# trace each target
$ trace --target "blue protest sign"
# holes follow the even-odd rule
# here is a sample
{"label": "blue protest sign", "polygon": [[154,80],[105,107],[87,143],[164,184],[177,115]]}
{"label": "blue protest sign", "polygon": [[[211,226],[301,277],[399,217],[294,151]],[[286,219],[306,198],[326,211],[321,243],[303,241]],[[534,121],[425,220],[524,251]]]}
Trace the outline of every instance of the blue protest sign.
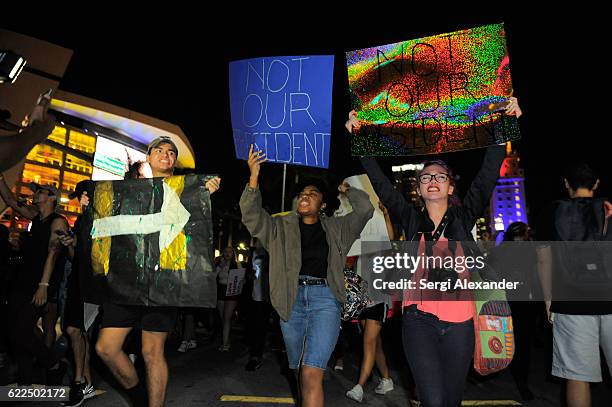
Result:
{"label": "blue protest sign", "polygon": [[244,160],[248,159],[249,144],[255,144],[257,148],[265,152],[269,161],[290,164],[324,168],[328,168],[331,130],[332,91],[334,56],[284,56],[249,59],[231,62],[229,67],[230,93],[230,106],[236,157]]}

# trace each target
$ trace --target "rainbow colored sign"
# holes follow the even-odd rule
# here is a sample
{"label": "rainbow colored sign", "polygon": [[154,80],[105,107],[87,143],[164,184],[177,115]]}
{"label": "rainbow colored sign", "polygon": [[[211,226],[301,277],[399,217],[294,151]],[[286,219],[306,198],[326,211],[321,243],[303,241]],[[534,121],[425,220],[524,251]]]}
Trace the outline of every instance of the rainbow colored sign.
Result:
{"label": "rainbow colored sign", "polygon": [[377,47],[348,52],[346,56],[352,107],[357,111],[363,128],[352,138],[352,155],[390,156],[430,154],[476,148],[520,139],[518,123],[515,117],[502,114],[505,102],[512,93],[512,84],[503,24],[495,24]]}

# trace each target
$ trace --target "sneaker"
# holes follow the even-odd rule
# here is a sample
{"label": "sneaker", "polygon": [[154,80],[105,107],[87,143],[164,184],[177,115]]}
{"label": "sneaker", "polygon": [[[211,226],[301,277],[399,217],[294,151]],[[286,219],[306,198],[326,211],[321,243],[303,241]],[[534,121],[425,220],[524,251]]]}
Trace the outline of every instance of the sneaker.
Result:
{"label": "sneaker", "polygon": [[86,383],[86,385],[83,390],[84,398],[86,400],[96,396],[96,391],[92,384]]}
{"label": "sneaker", "polygon": [[334,369],[336,371],[342,371],[344,370],[343,363],[343,359],[338,359],[335,364]]}
{"label": "sneaker", "polygon": [[184,353],[189,350],[197,348],[197,344],[195,340],[190,340],[188,341],[183,341],[177,350],[179,352]]}
{"label": "sneaker", "polygon": [[231,345],[221,345],[218,349],[219,351],[224,353],[232,351],[231,350]]}
{"label": "sneaker", "polygon": [[390,391],[392,391],[394,388],[393,380],[390,378],[382,378],[379,383],[377,387],[375,389],[375,393],[377,394],[381,394],[383,395]]}
{"label": "sneaker", "polygon": [[363,389],[361,385],[357,384],[350,390],[346,392],[346,397],[353,400],[358,402],[362,402],[363,398]]}
{"label": "sneaker", "polygon": [[81,405],[85,400],[95,396],[95,389],[91,385],[86,382],[80,383],[73,382],[70,387],[69,396],[69,401],[62,403],[62,406],[69,407],[76,407]]}
{"label": "sneaker", "polygon": [[254,371],[258,369],[262,366],[262,360],[260,359],[250,359],[245,367],[245,370],[248,371]]}

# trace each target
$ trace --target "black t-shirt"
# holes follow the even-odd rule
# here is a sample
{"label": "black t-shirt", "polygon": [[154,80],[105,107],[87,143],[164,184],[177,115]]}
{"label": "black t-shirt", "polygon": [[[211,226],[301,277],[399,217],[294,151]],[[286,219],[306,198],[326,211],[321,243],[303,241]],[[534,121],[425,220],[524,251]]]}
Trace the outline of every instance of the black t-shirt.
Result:
{"label": "black t-shirt", "polygon": [[300,275],[305,275],[320,278],[327,278],[328,257],[329,249],[325,232],[323,229],[320,221],[313,224],[305,224],[300,220],[299,224],[301,237],[301,244],[302,266],[300,271]]}
{"label": "black t-shirt", "polygon": [[[594,241],[593,236],[601,233],[601,229],[598,225],[597,216],[594,212],[601,204],[603,212],[603,200],[591,198],[575,198],[568,200],[555,202],[539,217],[540,221],[536,229],[538,241],[545,242],[563,241],[567,240],[574,241]],[[559,284],[563,284],[554,277],[560,274],[553,269],[553,300],[551,306],[551,312],[574,315],[605,315],[612,314],[612,302],[604,301],[554,301],[555,291],[559,291]],[[553,251],[553,268],[561,266],[558,264],[559,258]],[[563,213],[572,213],[571,219],[562,219]],[[561,204],[572,209],[568,211],[559,210]],[[571,238],[560,236],[565,233]],[[567,291],[567,288],[561,288],[560,291]],[[559,231],[559,226],[566,229]],[[553,248],[559,250],[561,248]]]}
{"label": "black t-shirt", "polygon": [[[16,279],[16,285],[19,290],[25,294],[30,295],[34,294],[43,275],[44,267],[49,251],[49,243],[51,235],[51,225],[54,220],[58,218],[64,218],[61,214],[53,213],[42,220],[37,216],[32,222],[29,234],[25,239],[23,252],[24,254],[24,262],[20,269]],[[63,276],[66,259],[65,250],[62,250],[56,260],[55,266],[49,281],[49,286],[47,292],[47,297],[53,302]]]}

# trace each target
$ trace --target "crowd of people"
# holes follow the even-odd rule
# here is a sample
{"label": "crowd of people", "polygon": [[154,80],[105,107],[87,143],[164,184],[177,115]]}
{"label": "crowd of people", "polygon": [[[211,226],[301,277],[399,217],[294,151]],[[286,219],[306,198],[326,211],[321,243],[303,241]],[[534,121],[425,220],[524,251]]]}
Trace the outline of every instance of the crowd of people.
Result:
{"label": "crowd of people", "polygon": [[[96,394],[90,364],[95,351],[135,406],[164,406],[169,377],[164,344],[178,325],[181,353],[197,349],[196,327],[201,324],[207,328],[207,337],[218,339],[220,352],[231,352],[232,325],[238,312],[248,328],[249,359],[245,370],[254,371],[261,367],[271,318],[277,320],[284,342],[288,367],[295,372],[300,406],[324,406],[323,375],[341,338],[341,313],[346,298],[345,273],[348,252],[375,211],[368,194],[344,182],[334,191],[319,179],[306,179],[299,187],[294,210],[281,216],[271,216],[263,207],[259,186],[261,165],[266,162],[265,154],[251,146],[247,162],[251,174],[240,200],[242,220],[254,240],[247,264],[240,264],[232,247],[225,248],[213,264],[217,278],[217,309],[186,309],[106,303],[96,306],[84,302],[79,276],[87,272],[77,258],[79,219],[73,227],[56,211],[62,193],[53,185],[30,184],[34,197],[30,206],[18,201],[0,174],[0,197],[18,214],[33,221],[30,230],[20,241],[21,258],[8,243],[9,231],[1,226],[2,292],[5,331],[1,345],[17,368],[15,379],[18,384],[61,383],[66,373],[65,359],[72,360],[70,400],[64,405],[77,406]],[[460,406],[474,351],[474,306],[466,297],[423,299],[415,289],[398,298],[372,289],[368,305],[355,319],[362,333],[362,358],[358,377],[345,396],[357,402],[363,402],[365,389],[376,365],[380,378],[374,392],[383,395],[394,390],[395,383],[386,360],[381,332],[389,317],[400,318],[403,350],[415,386],[414,397],[425,407]],[[414,252],[456,257],[466,250],[459,242],[473,241],[472,229],[488,205],[506,152],[503,145],[488,146],[481,169],[460,201],[452,169],[442,160],[427,160],[417,175],[416,191],[423,206],[418,207],[396,190],[373,157],[363,157],[360,161],[380,201],[379,207],[385,218],[389,239],[418,242]],[[552,246],[542,243],[523,267],[536,267],[546,303],[510,301],[515,327],[516,358],[510,368],[523,399],[534,398],[528,379],[532,337],[538,312],[554,314],[552,375],[567,379],[566,399],[568,407],[590,406],[589,383],[603,380],[598,350],[601,346],[612,371],[612,309],[609,303],[567,303],[555,301],[550,276]],[[569,198],[551,208],[537,231],[541,242],[568,240],[612,240],[612,234],[607,226],[612,210],[611,202],[593,197],[600,181],[588,164],[571,166],[564,176]],[[171,138],[159,138],[149,143],[146,162],[134,163],[125,176],[131,179],[173,176],[179,150]],[[532,240],[528,224],[514,223],[507,228],[503,242]],[[230,271],[245,268],[247,284],[241,294],[227,294]],[[344,216],[327,216],[337,194],[345,196],[353,210]],[[62,357],[56,336],[58,318],[72,350],[68,358]],[[91,200],[82,184],[71,196],[87,210]],[[522,113],[516,99],[510,97],[504,113],[519,117]],[[350,133],[360,130],[359,117],[352,111],[345,126]],[[221,186],[218,176],[202,185],[212,194]],[[504,257],[504,244],[490,250],[491,261]],[[434,271],[422,268],[415,271],[414,278],[426,278]],[[143,358],[144,378],[135,369],[135,358]],[[457,274],[457,279],[470,280],[470,271]],[[575,229],[558,227],[559,222],[571,222]],[[362,279],[371,282],[372,276],[362,271]],[[335,370],[343,370],[341,360],[336,359]],[[360,258],[348,260],[354,264],[366,261]],[[95,343],[90,332],[99,331]]]}

